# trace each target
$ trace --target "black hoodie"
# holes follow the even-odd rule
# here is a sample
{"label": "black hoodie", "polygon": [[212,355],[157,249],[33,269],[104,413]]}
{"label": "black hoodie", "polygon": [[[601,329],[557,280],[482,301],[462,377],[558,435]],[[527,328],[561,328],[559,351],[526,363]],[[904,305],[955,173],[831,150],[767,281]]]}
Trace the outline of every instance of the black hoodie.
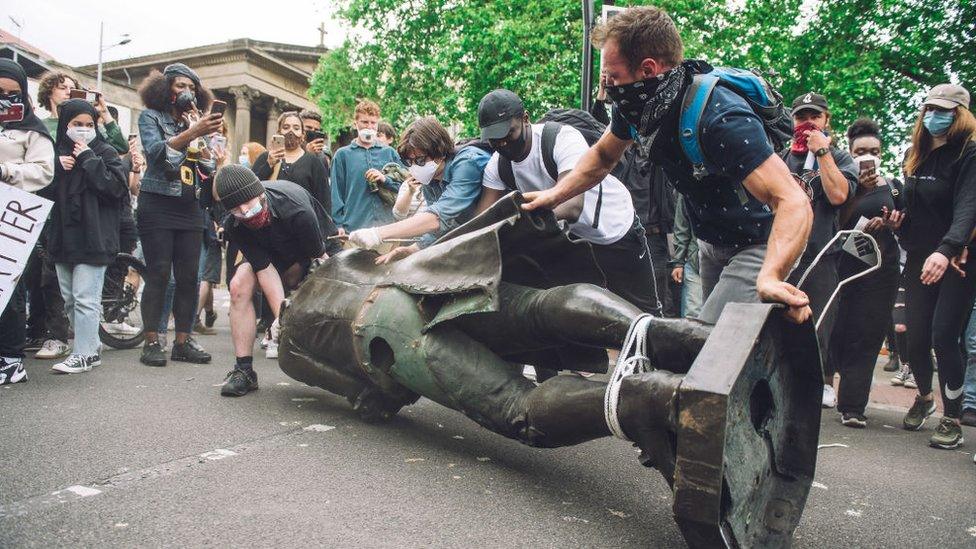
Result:
{"label": "black hoodie", "polygon": [[[112,262],[119,251],[119,223],[124,198],[128,191],[125,172],[120,158],[114,148],[105,142],[96,130],[94,140],[77,156],[73,170],[64,170],[59,157],[55,159],[55,178],[45,194],[55,201],[50,222],[48,249],[55,263],[106,265]],[[61,105],[55,147],[57,157],[72,155],[75,144],[66,134],[69,123],[80,114],[89,114],[97,124],[98,115],[93,106],[81,99],[71,99]]]}

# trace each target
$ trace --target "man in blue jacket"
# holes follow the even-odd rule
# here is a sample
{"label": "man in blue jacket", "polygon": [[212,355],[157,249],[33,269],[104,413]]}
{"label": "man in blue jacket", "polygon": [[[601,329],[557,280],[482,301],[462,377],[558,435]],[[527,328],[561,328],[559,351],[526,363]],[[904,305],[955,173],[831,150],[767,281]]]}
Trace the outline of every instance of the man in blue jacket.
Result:
{"label": "man in blue jacket", "polygon": [[395,181],[382,173],[383,166],[391,162],[400,163],[400,158],[395,150],[379,142],[376,138],[380,111],[377,104],[367,99],[356,105],[354,120],[358,135],[351,144],[336,151],[331,169],[332,216],[341,234],[359,229],[393,223],[392,206],[384,204],[378,193],[371,191],[369,182],[387,187],[395,193],[400,187]]}

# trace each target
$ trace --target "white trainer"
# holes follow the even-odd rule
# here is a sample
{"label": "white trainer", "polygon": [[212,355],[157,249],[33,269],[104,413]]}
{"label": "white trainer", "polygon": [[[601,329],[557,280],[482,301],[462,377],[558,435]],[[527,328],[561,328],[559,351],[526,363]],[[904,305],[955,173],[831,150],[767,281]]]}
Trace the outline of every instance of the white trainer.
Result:
{"label": "white trainer", "polygon": [[23,381],[27,381],[27,373],[22,361],[17,358],[10,358],[0,357],[0,385],[11,384]]}
{"label": "white trainer", "polygon": [[836,394],[834,389],[832,385],[827,385],[825,384],[823,389],[822,406],[824,408],[834,408],[836,405]]}
{"label": "white trainer", "polygon": [[34,358],[41,359],[58,359],[66,357],[70,354],[70,348],[65,342],[55,339],[47,339],[36,353]]}

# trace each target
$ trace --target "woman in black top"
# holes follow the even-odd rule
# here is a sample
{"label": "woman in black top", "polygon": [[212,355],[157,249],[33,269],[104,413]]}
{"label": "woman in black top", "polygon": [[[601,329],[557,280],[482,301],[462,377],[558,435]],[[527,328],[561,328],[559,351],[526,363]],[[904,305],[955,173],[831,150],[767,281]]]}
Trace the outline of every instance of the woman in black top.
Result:
{"label": "woman in black top", "polygon": [[94,106],[82,99],[71,99],[61,104],[55,144],[57,158],[54,181],[43,192],[54,200],[48,236],[48,252],[55,263],[66,312],[75,332],[72,354],[67,359],[54,365],[51,370],[61,373],[82,373],[100,364],[98,334],[102,285],[107,265],[113,262],[119,250],[120,221],[128,190],[125,171],[116,150],[101,137],[96,128],[98,114]]}
{"label": "woman in black top", "polygon": [[960,342],[976,295],[976,260],[965,261],[965,257],[973,255],[972,235],[976,219],[976,121],[968,108],[970,95],[963,87],[943,84],[930,91],[915,125],[911,148],[906,154],[904,169],[906,178],[904,219],[900,221],[898,215],[888,216],[890,226],[898,226],[901,245],[907,252],[905,276],[908,357],[918,386],[919,395],[903,421],[905,429],[918,430],[936,409],[932,392],[933,367],[929,349],[934,348],[939,366],[939,378],[945,414],[929,443],[935,447],[951,449],[964,442],[959,422],[965,360]]}
{"label": "woman in black top", "polygon": [[[836,323],[830,337],[827,369],[840,373],[837,409],[842,414],[841,423],[849,427],[866,427],[865,408],[868,401],[876,359],[888,327],[899,281],[899,246],[891,230],[883,225],[883,213],[901,209],[902,186],[899,181],[879,175],[881,147],[880,128],[873,120],[859,119],[847,129],[847,134],[850,152],[859,168],[858,185],[853,200],[840,210],[839,222],[843,231],[858,228],[872,234],[881,248],[881,269],[845,285],[838,296]],[[849,254],[841,254],[838,266],[839,279],[843,280],[865,270],[866,264]]]}
{"label": "woman in black top", "polygon": [[284,138],[284,147],[278,147],[273,143],[269,144],[269,149],[258,157],[254,163],[253,170],[260,180],[285,180],[295,183],[304,188],[323,206],[331,205],[331,197],[326,183],[328,175],[321,161],[314,155],[307,152],[304,147],[304,128],[298,112],[285,112],[278,119],[277,130]]}
{"label": "woman in black top", "polygon": [[146,159],[146,171],[140,182],[137,222],[147,266],[146,284],[143,293],[142,314],[146,340],[140,361],[149,366],[166,366],[166,357],[155,330],[162,313],[166,286],[172,273],[176,283],[173,308],[176,332],[171,359],[205,364],[212,359],[190,336],[197,305],[197,277],[202,239],[207,220],[201,204],[211,198],[213,160],[202,138],[220,131],[222,116],[218,114],[201,115],[211,103],[210,93],[202,86],[197,74],[180,62],[165,67],[163,73],[153,72],[144,81],[139,91],[146,109],[140,115],[139,128]]}

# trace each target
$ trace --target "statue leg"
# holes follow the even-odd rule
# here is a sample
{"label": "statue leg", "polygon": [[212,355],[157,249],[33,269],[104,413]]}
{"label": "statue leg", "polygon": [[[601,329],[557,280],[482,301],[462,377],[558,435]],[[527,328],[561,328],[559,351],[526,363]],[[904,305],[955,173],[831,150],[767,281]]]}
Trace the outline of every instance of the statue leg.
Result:
{"label": "statue leg", "polygon": [[[513,354],[574,346],[582,346],[600,349],[619,349],[634,319],[642,313],[639,309],[608,290],[589,284],[574,284],[541,290],[503,282],[499,287],[499,311],[469,315],[453,321],[463,330],[503,356]],[[653,318],[648,330],[649,357],[655,367],[675,372],[687,372],[711,331],[711,326],[692,320]]]}

